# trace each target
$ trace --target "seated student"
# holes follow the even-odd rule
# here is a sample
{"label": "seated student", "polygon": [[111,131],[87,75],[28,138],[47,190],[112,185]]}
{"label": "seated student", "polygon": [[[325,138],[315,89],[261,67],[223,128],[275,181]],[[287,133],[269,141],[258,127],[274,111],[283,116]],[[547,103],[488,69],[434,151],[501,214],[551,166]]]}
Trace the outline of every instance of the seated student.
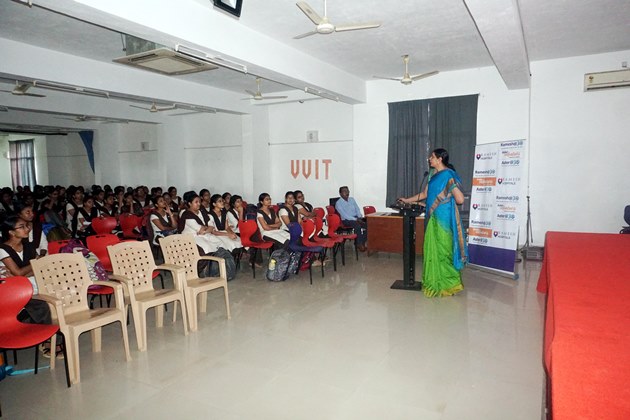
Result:
{"label": "seated student", "polygon": [[285,195],[285,199],[284,206],[279,210],[278,214],[280,219],[282,223],[282,229],[288,231],[288,225],[292,222],[296,222],[301,224],[302,220],[302,216],[300,215],[299,210],[295,204],[295,200],[293,191],[288,191]]}
{"label": "seated student", "polygon": [[106,194],[104,190],[97,188],[93,193],[94,205],[99,212],[101,212],[104,206],[105,202],[105,198]]}
{"label": "seated student", "polygon": [[261,236],[264,240],[271,241],[277,244],[277,245],[286,246],[290,239],[290,235],[288,231],[281,229],[282,223],[272,207],[271,206],[271,199],[268,193],[263,193],[259,195],[259,199],[257,215],[257,220]]}
{"label": "seated student", "polygon": [[244,221],[245,214],[244,210],[242,206],[242,197],[238,195],[233,195],[230,199],[230,208],[227,212],[227,222],[234,233],[235,232],[238,236],[240,234],[238,224],[240,221]]}
{"label": "seated student", "polygon": [[48,250],[48,242],[46,236],[43,232],[41,223],[39,217],[36,216],[32,206],[22,203],[18,203],[14,206],[18,216],[27,223],[29,229],[28,242],[35,248],[37,255],[44,256]]}
{"label": "seated student", "polygon": [[175,216],[177,219],[177,215],[179,211],[179,207],[176,203],[172,201],[172,199],[171,195],[167,192],[166,192],[162,194],[162,196],[167,206]]}
{"label": "seated student", "polygon": [[218,194],[213,194],[210,200],[212,207],[212,209],[209,214],[210,216],[208,226],[214,227],[212,234],[218,237],[222,243],[222,247],[230,252],[242,248],[242,244],[239,237],[233,232],[227,221],[227,213],[224,208],[224,202],[222,196]]}
{"label": "seated student", "polygon": [[128,192],[124,194],[123,204],[120,208],[120,214],[134,214],[138,216],[143,216],[144,213],[141,204],[135,200],[132,193]]}
{"label": "seated student", "polygon": [[178,224],[178,232],[185,234],[192,234],[197,245],[202,251],[204,255],[217,251],[223,245],[219,238],[212,234],[214,227],[206,225],[202,219],[202,215],[200,209],[201,205],[201,201],[198,195],[193,191],[189,191],[184,194],[183,199],[186,205],[186,210],[184,210],[180,216]]}
{"label": "seated student", "polygon": [[200,211],[202,212],[204,220],[207,223],[209,219],[209,214],[212,208],[210,201],[211,195],[208,189],[201,189],[199,193],[200,201]]}
{"label": "seated student", "polygon": [[134,198],[143,209],[146,208],[150,208],[151,206],[151,202],[150,198],[147,193],[146,187],[142,186],[138,186],[135,190],[135,196]]}
{"label": "seated student", "polygon": [[83,202],[83,206],[78,209],[77,222],[77,236],[84,237],[96,234],[92,227],[92,220],[98,217],[98,211],[94,205],[94,200],[92,196],[85,196]]}
{"label": "seated student", "polygon": [[177,207],[180,211],[184,206],[184,203],[182,199],[177,194],[177,188],[173,186],[170,186],[167,191],[171,198],[171,200]]}
{"label": "seated student", "polygon": [[177,221],[176,217],[173,213],[163,197],[159,196],[160,197],[152,197],[154,207],[151,211],[149,219],[152,232],[152,240],[154,245],[158,245],[159,238],[171,235],[172,234],[177,233]]}
{"label": "seated student", "polygon": [[367,225],[355,200],[349,196],[349,189],[346,185],[339,188],[340,199],[338,199],[335,205],[335,209],[345,226],[352,227],[357,236],[356,242],[358,250],[365,253],[366,249],[365,244],[367,240]]}
{"label": "seated student", "polygon": [[232,194],[228,192],[224,192],[222,196],[225,206],[225,210],[228,211],[230,210],[230,202]]}
{"label": "seated student", "polygon": [[13,199],[14,194],[10,187],[5,187],[1,189],[0,204],[0,213],[6,214],[6,216],[14,214]]}
{"label": "seated student", "polygon": [[83,206],[83,192],[78,187],[70,186],[67,191],[68,201],[66,205],[66,221],[72,233],[72,237],[76,237],[77,233],[78,222],[78,209]]}
{"label": "seated student", "polygon": [[309,203],[305,201],[305,196],[301,190],[297,190],[293,192],[295,200],[295,205],[299,210],[300,214],[304,217],[308,218],[312,218],[316,217],[313,206]]}
{"label": "seated student", "polygon": [[111,193],[106,193],[104,198],[102,207],[98,209],[99,211],[99,217],[118,217],[118,210],[116,204],[114,195]]}
{"label": "seated student", "polygon": [[[36,250],[28,240],[30,229],[28,223],[15,214],[7,218],[2,224],[2,228],[3,242],[0,246],[0,264],[3,268],[4,273],[2,277],[19,276],[24,276],[28,278],[33,287],[33,294],[38,295],[38,287],[36,283],[30,261],[37,258]],[[18,316],[18,321],[42,324],[52,324],[51,314],[47,303],[32,298],[26,305],[24,309]]]}

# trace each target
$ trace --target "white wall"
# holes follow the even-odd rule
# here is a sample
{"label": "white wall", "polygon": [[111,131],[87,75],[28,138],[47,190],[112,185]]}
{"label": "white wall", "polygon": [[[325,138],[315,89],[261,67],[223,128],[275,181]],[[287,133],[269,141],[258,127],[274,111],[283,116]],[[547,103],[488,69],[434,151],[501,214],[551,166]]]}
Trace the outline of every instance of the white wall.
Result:
{"label": "white wall", "polygon": [[77,133],[71,133],[66,136],[58,135],[50,135],[46,138],[47,144],[48,183],[54,185],[81,185],[88,187],[94,184],[95,178],[94,173],[91,168],[87,156],[87,152],[80,137]]}
{"label": "white wall", "polygon": [[[269,106],[269,153],[268,164],[270,168],[269,183],[261,187],[271,195],[274,202],[283,202],[285,193],[290,190],[303,189],[307,201],[316,206],[328,205],[328,198],[338,196],[339,185],[348,185],[354,195],[353,170],[353,106],[328,100],[315,100],[303,102]],[[318,131],[319,142],[307,143],[307,131]],[[264,164],[261,158],[258,164]]]}
{"label": "white wall", "polygon": [[623,208],[630,203],[630,113],[628,109],[630,102],[630,88],[621,88],[591,92],[583,92],[583,77],[585,73],[619,69],[622,61],[630,61],[630,51],[537,62],[532,63],[532,109],[530,190],[535,243],[543,244],[545,232],[551,230],[601,232],[617,233],[623,224]]}

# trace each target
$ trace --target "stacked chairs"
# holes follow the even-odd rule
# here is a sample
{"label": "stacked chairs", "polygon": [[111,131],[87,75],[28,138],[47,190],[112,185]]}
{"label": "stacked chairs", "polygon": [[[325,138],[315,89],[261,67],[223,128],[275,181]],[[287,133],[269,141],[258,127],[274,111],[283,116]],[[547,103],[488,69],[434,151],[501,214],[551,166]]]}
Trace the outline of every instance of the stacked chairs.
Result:
{"label": "stacked chairs", "polygon": [[[61,253],[30,261],[39,289],[39,294],[37,298],[46,302],[53,307],[53,323],[57,324],[66,341],[66,354],[70,380],[72,384],[80,383],[79,342],[79,337],[83,332],[92,331],[92,348],[94,352],[101,352],[101,327],[116,322],[120,322],[126,361],[131,360],[128,340],[122,287],[119,283],[107,281],[101,282],[114,289],[115,301],[115,307],[109,308],[90,309],[87,304],[88,287],[92,284],[84,258],[81,254],[69,253]],[[56,348],[56,339],[54,334],[51,338],[51,350]],[[54,369],[55,357],[51,357],[50,367]]]}
{"label": "stacked chairs", "polygon": [[[225,262],[223,258],[211,256],[200,256],[197,246],[192,235],[175,234],[160,239],[160,246],[165,259],[165,263],[184,268],[184,277],[183,287],[190,331],[197,331],[198,327],[197,300],[200,296],[200,311],[205,314],[207,303],[207,292],[219,288],[223,288],[227,319],[231,319]],[[198,278],[198,264],[203,261],[219,263],[219,277]]]}
{"label": "stacked chairs", "polygon": [[[151,308],[156,308],[156,327],[163,327],[164,304],[172,302],[179,302],[181,306],[185,336],[189,333],[183,295],[184,269],[180,267],[167,264],[156,266],[148,241],[127,241],[107,247],[114,273],[110,278],[123,284],[125,293],[125,305],[130,304],[134,320],[138,349],[146,352],[147,344],[146,311]],[[152,279],[155,270],[166,270],[172,273],[174,289],[154,289]],[[177,310],[173,310],[173,322],[175,322]]]}

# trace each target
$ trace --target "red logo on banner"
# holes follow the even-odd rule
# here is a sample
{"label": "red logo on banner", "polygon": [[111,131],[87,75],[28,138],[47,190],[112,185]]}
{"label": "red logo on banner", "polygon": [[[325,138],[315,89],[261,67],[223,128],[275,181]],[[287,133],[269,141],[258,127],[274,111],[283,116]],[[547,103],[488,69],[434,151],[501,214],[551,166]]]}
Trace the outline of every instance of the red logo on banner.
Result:
{"label": "red logo on banner", "polygon": [[320,159],[304,159],[300,160],[296,159],[291,161],[291,174],[293,178],[297,178],[301,173],[306,180],[313,174],[316,180],[320,179],[320,170],[323,170],[324,175],[324,179],[329,179],[329,169],[332,159],[322,159],[320,164]]}

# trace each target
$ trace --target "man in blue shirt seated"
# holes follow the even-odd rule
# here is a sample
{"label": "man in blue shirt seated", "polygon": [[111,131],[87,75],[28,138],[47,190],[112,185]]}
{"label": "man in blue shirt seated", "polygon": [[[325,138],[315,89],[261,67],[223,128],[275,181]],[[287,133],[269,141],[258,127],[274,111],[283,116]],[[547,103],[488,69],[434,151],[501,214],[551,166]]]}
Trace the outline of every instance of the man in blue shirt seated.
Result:
{"label": "man in blue shirt seated", "polygon": [[339,190],[340,199],[338,199],[335,205],[335,210],[339,215],[344,226],[352,227],[357,236],[356,243],[358,251],[365,252],[366,248],[365,244],[367,240],[367,225],[364,218],[363,218],[359,207],[354,198],[349,196],[349,188],[346,186],[341,186]]}

